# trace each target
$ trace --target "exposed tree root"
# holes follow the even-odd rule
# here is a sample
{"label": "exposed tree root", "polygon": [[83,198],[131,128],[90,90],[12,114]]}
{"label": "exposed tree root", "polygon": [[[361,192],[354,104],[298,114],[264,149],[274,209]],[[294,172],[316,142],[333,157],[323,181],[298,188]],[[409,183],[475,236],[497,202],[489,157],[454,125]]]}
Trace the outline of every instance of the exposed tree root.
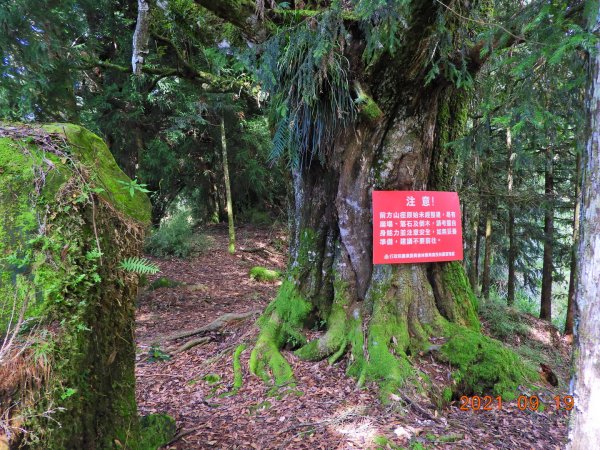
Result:
{"label": "exposed tree root", "polygon": [[192,330],[188,330],[156,338],[154,343],[158,344],[174,340],[190,337],[195,335],[219,330],[220,329],[229,323],[237,320],[241,320],[261,313],[261,310],[254,310],[244,313],[227,313],[219,317],[212,322],[205,326],[197,328]]}
{"label": "exposed tree root", "polygon": [[[425,351],[438,350],[435,357],[450,363],[455,370],[452,382],[443,393],[432,394],[438,402],[456,395],[491,392],[508,398],[521,382],[535,379],[535,372],[525,367],[514,354],[499,343],[480,334],[475,320],[468,320],[460,324],[452,323],[439,314],[432,289],[419,291],[415,286],[423,286],[424,269],[396,269],[392,275],[385,273],[370,288],[364,301],[349,301],[344,284],[336,283],[334,300],[327,316],[327,331],[319,338],[306,343],[301,329],[313,307],[305,301],[291,282],[286,281],[275,300],[259,320],[260,332],[250,360],[250,371],[266,381],[273,380],[277,386],[294,381],[292,369],[279,350],[287,344],[297,348],[296,355],[305,360],[316,361],[327,358],[332,364],[348,352],[349,361],[347,374],[356,378],[360,387],[371,381],[378,385],[383,403],[396,398],[401,389],[408,385],[420,392],[428,391],[430,380],[413,366],[410,356]],[[436,347],[431,345],[430,337],[446,338],[446,344]],[[467,310],[470,301],[456,306]],[[431,414],[420,410],[422,416]]]}
{"label": "exposed tree root", "polygon": [[266,383],[272,377],[276,385],[283,385],[293,381],[293,373],[289,364],[281,354],[279,350],[280,346],[277,343],[282,340],[283,335],[281,321],[274,311],[268,320],[267,324],[263,326],[251,355],[249,364],[250,372],[262,378]]}
{"label": "exposed tree root", "polygon": [[243,384],[243,375],[241,363],[240,358],[242,353],[247,347],[246,343],[242,343],[236,347],[233,356],[233,369],[234,377],[232,389],[228,392],[223,395],[228,396],[235,395],[240,390]]}
{"label": "exposed tree root", "polygon": [[[157,338],[154,343],[155,345],[162,344],[170,341],[205,333],[218,331],[225,326],[230,323],[237,320],[242,320],[260,313],[257,309],[246,313],[226,313],[207,325],[193,330],[188,330]],[[202,336],[197,338],[190,340],[179,346],[168,346],[165,350],[172,355],[174,355],[188,350],[199,345],[202,345],[212,340],[212,337],[208,336]]]}
{"label": "exposed tree root", "polygon": [[417,411],[419,415],[428,420],[436,420],[434,416],[433,416],[416,402],[406,395],[402,393],[400,393],[400,397],[403,401],[409,405]]}
{"label": "exposed tree root", "polygon": [[285,280],[280,289],[277,297],[269,306],[262,317],[258,321],[261,331],[251,355],[249,365],[251,372],[266,381],[272,378],[277,386],[293,383],[293,373],[289,364],[281,354],[279,350],[287,343],[297,346],[306,341],[300,330],[308,315],[312,309],[312,305],[303,299],[292,282]]}
{"label": "exposed tree root", "polygon": [[233,385],[233,389],[236,393],[242,386],[243,380],[243,376],[241,364],[240,360],[241,354],[246,348],[246,344],[240,344],[236,349],[234,353],[233,360],[234,381]]}
{"label": "exposed tree root", "polygon": [[205,344],[206,343],[212,340],[212,338],[208,336],[204,336],[199,338],[191,340],[173,350],[169,350],[168,353],[174,355],[190,349],[199,345]]}

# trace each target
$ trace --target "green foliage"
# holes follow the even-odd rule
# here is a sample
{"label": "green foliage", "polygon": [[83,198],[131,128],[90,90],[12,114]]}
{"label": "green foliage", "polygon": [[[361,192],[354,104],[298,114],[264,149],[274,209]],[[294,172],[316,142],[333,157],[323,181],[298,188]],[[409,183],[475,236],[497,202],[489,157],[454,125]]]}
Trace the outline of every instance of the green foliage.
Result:
{"label": "green foliage", "polygon": [[241,213],[237,215],[237,220],[242,223],[251,224],[253,225],[264,226],[272,224],[274,220],[269,213],[255,208],[251,208],[241,212]]}
{"label": "green foliage", "polygon": [[209,384],[215,384],[221,381],[221,379],[220,375],[216,374],[206,374],[202,379],[208,383]]}
{"label": "green foliage", "polygon": [[173,280],[167,277],[160,277],[155,280],[149,285],[148,290],[151,290],[150,291],[162,288],[172,288],[180,286],[185,283],[182,283],[175,280]]}
{"label": "green foliage", "polygon": [[133,180],[126,181],[118,180],[118,183],[122,185],[123,187],[129,194],[133,198],[136,192],[147,193],[152,192],[146,188],[147,184],[139,183],[137,179],[131,179]]}
{"label": "green foliage", "polygon": [[354,12],[361,21],[361,27],[365,33],[366,37],[366,45],[363,54],[364,61],[368,64],[372,64],[383,55],[386,53],[393,54],[405,43],[401,41],[401,31],[403,27],[407,22],[410,16],[410,2],[406,0],[378,1],[359,0],[355,2]]}
{"label": "green foliage", "polygon": [[250,278],[262,282],[273,282],[277,281],[281,278],[281,274],[278,270],[273,270],[258,266],[256,266],[250,269],[249,274]]}
{"label": "green foliage", "polygon": [[448,340],[442,347],[440,351],[443,356],[455,369],[452,376],[454,383],[453,389],[455,396],[489,394],[498,395],[507,400],[514,399],[519,385],[537,380],[539,376],[534,369],[521,360],[517,354],[506,348],[498,341],[491,339],[476,332],[457,326],[448,326]]}
{"label": "green foliage", "polygon": [[123,260],[119,263],[119,267],[124,270],[141,274],[154,274],[159,272],[160,268],[154,263],[150,262],[147,258],[135,257],[131,257]]}
{"label": "green foliage", "polygon": [[143,416],[140,421],[141,430],[139,442],[133,444],[132,446],[133,450],[156,450],[169,442],[176,434],[177,428],[175,420],[172,417],[165,414],[148,414],[150,415]]}
{"label": "green foliage", "polygon": [[291,163],[307,163],[316,157],[323,159],[329,147],[340,130],[354,119],[356,112],[348,80],[349,64],[344,55],[346,29],[343,24],[341,8],[333,7],[320,14],[318,27],[310,21],[306,21],[274,36],[264,44],[258,65],[258,76],[265,90],[273,96],[272,110],[272,121],[276,123],[272,154],[273,159],[286,156]]}
{"label": "green foliage", "polygon": [[520,321],[520,314],[515,310],[506,306],[505,302],[493,295],[492,294],[490,300],[482,302],[481,307],[479,311],[480,315],[491,335],[501,340],[511,337],[518,336],[526,336],[529,328]]}
{"label": "green foliage", "polygon": [[167,361],[172,358],[169,354],[160,349],[160,347],[156,345],[152,345],[154,346],[151,346],[148,352],[148,361],[152,363],[155,362],[162,362]]}
{"label": "green foliage", "polygon": [[158,257],[173,256],[184,258],[207,250],[211,244],[204,236],[195,234],[189,211],[185,210],[178,211],[171,217],[163,220],[158,230],[151,234],[146,241],[145,248],[148,253]]}

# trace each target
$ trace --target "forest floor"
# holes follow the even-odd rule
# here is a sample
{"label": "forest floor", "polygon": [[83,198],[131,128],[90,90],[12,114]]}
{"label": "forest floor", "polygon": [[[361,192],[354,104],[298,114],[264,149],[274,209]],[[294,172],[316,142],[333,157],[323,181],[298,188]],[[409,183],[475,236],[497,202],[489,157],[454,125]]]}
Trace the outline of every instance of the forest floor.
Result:
{"label": "forest floor", "polygon": [[[523,388],[521,394],[528,396],[537,395],[546,408],[520,410],[516,400],[503,402],[499,411],[495,400],[491,411],[461,410],[459,400],[438,411],[427,399],[400,394],[388,405],[382,405],[374,389],[359,389],[354,380],[345,376],[345,360],[331,367],[326,361],[310,363],[300,361],[291,352],[283,351],[295,373],[297,385],[275,391],[247,371],[252,342],[259,331],[253,322],[276,294],[278,283],[258,282],[248,276],[252,266],[284,270],[287,245],[285,232],[277,229],[246,226],[237,228],[238,252],[231,256],[227,251],[227,229],[215,225],[204,231],[213,244],[202,255],[189,259],[154,259],[162,269],[161,276],[184,284],[141,292],[137,314],[137,397],[140,414],[167,413],[176,419],[178,434],[165,449],[447,449],[563,449],[566,436],[567,411],[555,408],[554,396],[567,393],[569,348],[552,327],[530,316],[522,316],[513,310],[507,315],[518,321],[518,327],[499,330],[493,314],[483,317],[484,329],[505,333],[502,337],[525,357],[551,365],[560,380],[557,388],[545,385]],[[222,327],[180,340],[165,340],[165,335],[206,326],[225,313],[256,312],[245,319],[225,323]],[[441,385],[447,382],[452,368],[438,363],[429,355],[417,357],[413,363]],[[241,353],[243,385],[235,395],[227,395],[233,388],[233,354],[240,343],[247,343],[249,348]],[[202,343],[184,351],[172,350],[199,336]],[[175,353],[168,358],[166,351]]]}

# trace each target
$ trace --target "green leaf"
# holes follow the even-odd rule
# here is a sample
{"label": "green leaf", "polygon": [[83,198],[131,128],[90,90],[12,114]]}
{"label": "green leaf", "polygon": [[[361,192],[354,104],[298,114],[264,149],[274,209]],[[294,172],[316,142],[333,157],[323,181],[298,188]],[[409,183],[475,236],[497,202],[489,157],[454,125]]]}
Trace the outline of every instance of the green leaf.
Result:
{"label": "green leaf", "polygon": [[160,272],[160,268],[155,264],[151,262],[146,258],[135,257],[131,257],[123,260],[119,263],[119,267],[124,270],[141,274],[154,274]]}

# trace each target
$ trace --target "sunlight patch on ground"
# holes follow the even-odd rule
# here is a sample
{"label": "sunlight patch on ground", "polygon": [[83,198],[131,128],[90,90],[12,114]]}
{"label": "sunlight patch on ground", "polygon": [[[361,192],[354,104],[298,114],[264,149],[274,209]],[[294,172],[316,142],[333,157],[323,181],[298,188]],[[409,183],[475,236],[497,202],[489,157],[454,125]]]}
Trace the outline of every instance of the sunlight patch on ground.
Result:
{"label": "sunlight patch on ground", "polygon": [[342,435],[345,440],[354,444],[361,448],[371,447],[374,443],[375,438],[380,434],[373,422],[368,416],[368,408],[363,405],[354,405],[338,409],[328,421],[330,422],[329,428],[332,433]]}
{"label": "sunlight patch on ground", "polygon": [[349,422],[334,428],[333,431],[343,435],[347,440],[362,447],[370,447],[374,444],[374,440],[378,433],[377,429],[373,424],[372,420],[367,418],[363,418],[356,421]]}
{"label": "sunlight patch on ground", "polygon": [[552,345],[552,340],[550,335],[547,330],[543,329],[540,329],[536,327],[531,327],[529,331],[530,337],[534,340],[538,341],[546,345]]}

